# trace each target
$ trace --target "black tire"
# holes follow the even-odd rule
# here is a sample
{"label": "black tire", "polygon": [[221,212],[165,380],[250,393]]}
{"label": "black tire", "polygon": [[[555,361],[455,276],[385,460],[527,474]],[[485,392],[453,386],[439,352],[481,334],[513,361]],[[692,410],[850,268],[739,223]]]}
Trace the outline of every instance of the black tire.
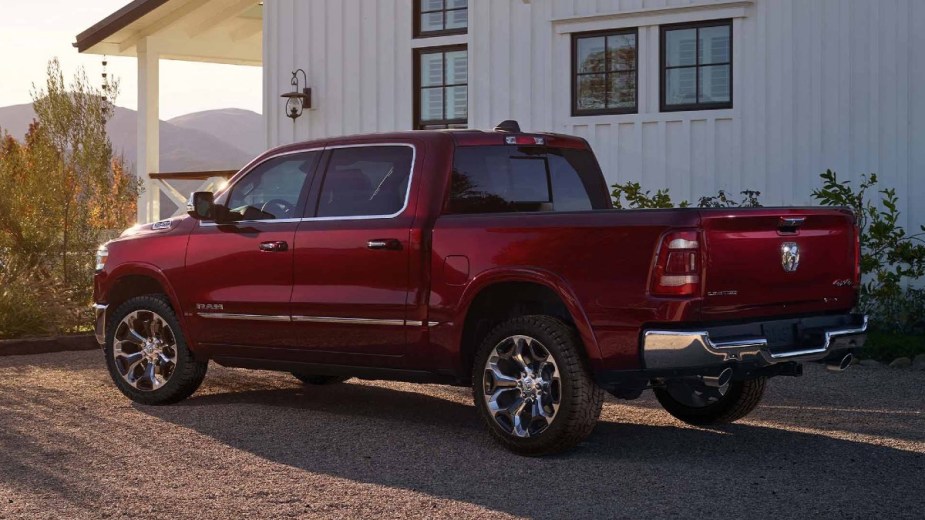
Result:
{"label": "black tire", "polygon": [[[197,360],[189,349],[186,339],[176,315],[165,296],[153,294],[133,298],[123,303],[107,317],[106,338],[104,350],[108,369],[113,380],[121,392],[134,402],[146,405],[164,405],[178,402],[192,395],[201,384],[207,372],[208,362]],[[163,319],[169,327],[175,342],[175,353],[176,361],[172,371],[164,384],[158,388],[149,390],[141,390],[134,387],[123,377],[116,365],[114,354],[114,341],[117,328],[126,316],[137,311],[147,311],[155,313]]]}
{"label": "black tire", "polygon": [[[473,368],[473,396],[478,412],[494,438],[511,451],[522,455],[539,456],[568,450],[587,438],[593,429],[601,413],[604,397],[604,391],[597,386],[582,355],[583,345],[575,330],[560,320],[548,316],[534,315],[515,318],[497,326],[484,338],[476,353]],[[551,421],[544,419],[545,427],[535,435],[520,437],[504,428],[492,414],[486,401],[486,394],[491,390],[486,385],[486,364],[496,347],[500,348],[502,343],[515,336],[527,336],[538,341],[551,357],[558,368],[559,376],[556,393],[559,397],[558,407]],[[531,411],[531,421],[536,419]]]}
{"label": "black tire", "polygon": [[291,372],[294,377],[295,377],[303,383],[307,385],[330,385],[342,383],[348,380],[350,377],[340,376],[331,376]]}
{"label": "black tire", "polygon": [[680,420],[687,423],[700,426],[730,423],[747,416],[758,406],[765,392],[767,378],[760,377],[752,380],[730,382],[728,389],[724,395],[714,402],[705,406],[694,407],[681,402],[665,387],[657,387],[653,390],[659,402],[668,413]]}

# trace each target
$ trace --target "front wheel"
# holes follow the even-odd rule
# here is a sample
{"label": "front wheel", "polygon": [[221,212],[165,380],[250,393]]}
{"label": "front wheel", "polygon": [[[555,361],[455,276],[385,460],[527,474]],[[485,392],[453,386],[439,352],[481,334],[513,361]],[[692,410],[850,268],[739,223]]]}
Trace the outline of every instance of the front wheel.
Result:
{"label": "front wheel", "polygon": [[730,382],[718,388],[712,388],[694,380],[681,379],[668,381],[661,387],[653,389],[659,402],[668,413],[680,420],[693,425],[706,425],[730,423],[742,418],[752,412],[759,404],[764,394],[767,380],[764,376],[751,380]]}
{"label": "front wheel", "polygon": [[147,295],[133,298],[120,305],[108,320],[106,331],[105,354],[110,375],[121,392],[133,401],[148,405],[158,405],[175,403],[191,395],[201,384],[205,376],[208,364],[195,358],[190,351],[176,315],[165,297],[160,295]]}
{"label": "front wheel", "polygon": [[498,326],[485,338],[476,355],[473,371],[473,394],[476,407],[494,437],[510,450],[525,455],[535,456],[563,451],[576,445],[590,434],[600,415],[603,403],[603,392],[594,382],[580,352],[582,345],[574,329],[557,319],[546,316],[525,316],[513,319]]}

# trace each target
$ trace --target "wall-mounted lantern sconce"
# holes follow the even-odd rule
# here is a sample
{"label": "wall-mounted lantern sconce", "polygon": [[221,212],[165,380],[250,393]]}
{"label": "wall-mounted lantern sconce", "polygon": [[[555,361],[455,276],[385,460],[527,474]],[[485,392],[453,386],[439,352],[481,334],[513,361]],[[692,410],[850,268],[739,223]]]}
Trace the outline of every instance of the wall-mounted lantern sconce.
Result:
{"label": "wall-mounted lantern sconce", "polygon": [[[312,109],[312,105],[311,88],[307,87],[307,77],[305,71],[301,68],[292,72],[291,84],[293,88],[292,92],[285,93],[281,97],[287,99],[286,108],[286,116],[294,120],[298,118],[302,115],[304,109]],[[301,73],[303,81],[300,83],[297,73]]]}

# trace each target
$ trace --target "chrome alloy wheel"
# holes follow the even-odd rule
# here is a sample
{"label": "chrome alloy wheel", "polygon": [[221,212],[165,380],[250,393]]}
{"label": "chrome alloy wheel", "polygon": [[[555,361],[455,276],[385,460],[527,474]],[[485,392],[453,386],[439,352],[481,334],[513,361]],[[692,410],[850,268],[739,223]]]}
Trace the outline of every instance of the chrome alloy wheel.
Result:
{"label": "chrome alloy wheel", "polygon": [[122,378],[134,388],[141,391],[153,391],[165,386],[176,368],[177,360],[177,349],[176,340],[172,330],[163,317],[152,311],[146,310],[137,310],[127,315],[116,328],[113,339],[113,354],[115,366]]}
{"label": "chrome alloy wheel", "polygon": [[560,375],[557,364],[547,348],[537,340],[528,336],[516,335],[507,338],[498,343],[491,352],[484,368],[483,387],[483,396],[490,414],[501,428],[510,435],[525,438],[540,434],[551,425],[558,411],[561,397]]}

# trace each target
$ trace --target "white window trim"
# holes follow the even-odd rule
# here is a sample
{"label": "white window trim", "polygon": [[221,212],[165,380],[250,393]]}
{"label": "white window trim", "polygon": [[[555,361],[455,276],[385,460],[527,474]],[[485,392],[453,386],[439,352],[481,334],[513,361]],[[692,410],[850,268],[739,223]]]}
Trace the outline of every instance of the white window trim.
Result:
{"label": "white window trim", "polygon": [[556,18],[550,20],[557,34],[561,34],[612,29],[651,26],[734,18],[746,18],[750,9],[754,4],[754,0],[724,0],[713,2],[706,2],[673,7],[652,8],[584,16]]}

